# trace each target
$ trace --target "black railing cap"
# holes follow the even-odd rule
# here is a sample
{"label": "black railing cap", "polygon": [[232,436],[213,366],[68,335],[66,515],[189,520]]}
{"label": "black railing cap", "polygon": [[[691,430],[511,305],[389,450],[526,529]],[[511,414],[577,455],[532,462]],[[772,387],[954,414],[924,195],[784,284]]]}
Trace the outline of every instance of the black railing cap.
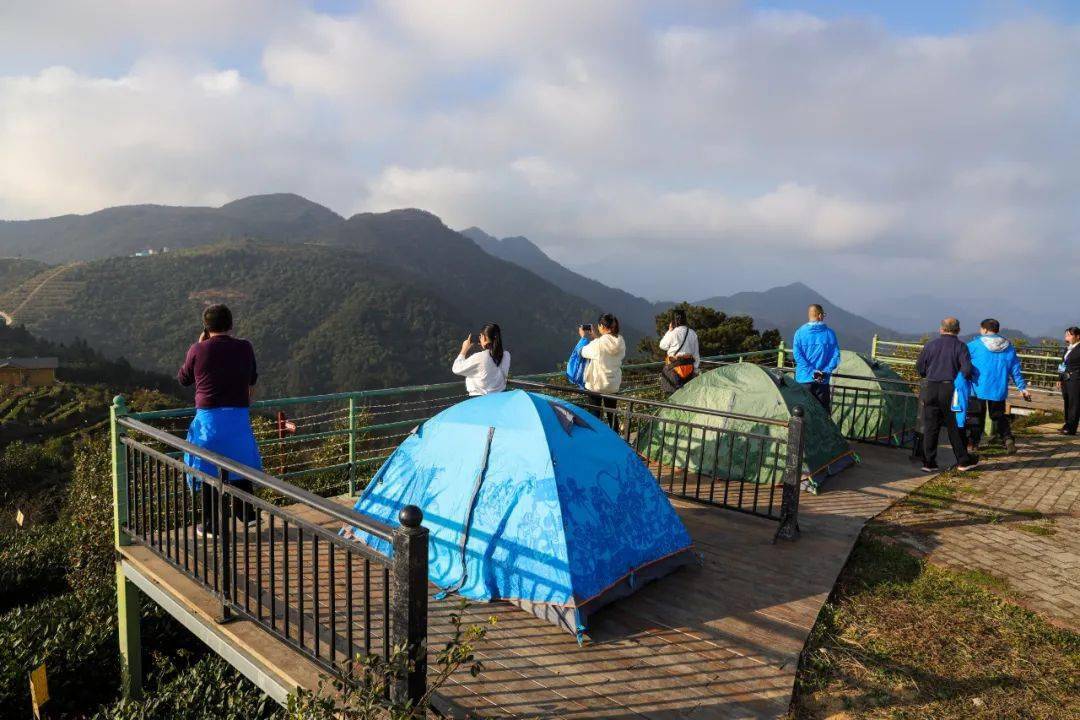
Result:
{"label": "black railing cap", "polygon": [[797,417],[803,417],[805,413],[804,407],[801,405],[795,405],[792,409],[792,414]]}
{"label": "black railing cap", "polygon": [[398,515],[398,519],[402,526],[410,528],[415,528],[420,527],[423,519],[423,513],[421,509],[414,505],[407,505],[401,509]]}

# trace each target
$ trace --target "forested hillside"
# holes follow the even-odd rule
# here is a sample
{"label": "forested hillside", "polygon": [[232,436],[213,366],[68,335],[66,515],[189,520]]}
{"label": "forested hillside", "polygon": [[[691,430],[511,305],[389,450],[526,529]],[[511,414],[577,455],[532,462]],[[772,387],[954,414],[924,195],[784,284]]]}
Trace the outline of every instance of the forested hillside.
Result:
{"label": "forested hillside", "polygon": [[[507,347],[512,353],[515,371],[552,369],[569,352],[576,324],[593,316],[592,308],[518,267],[490,258],[462,237],[444,228],[433,216],[417,213],[416,233],[386,231],[388,218],[364,215],[349,222],[338,247],[272,244],[245,240],[151,257],[106,259],[73,267],[67,275],[77,288],[64,304],[36,318],[30,329],[39,335],[67,341],[81,336],[109,357],[123,356],[135,366],[172,374],[201,329],[200,311],[211,302],[224,302],[234,309],[238,334],[253,341],[259,355],[262,394],[307,394],[334,390],[450,380],[449,365],[464,335],[490,319],[502,323]],[[452,247],[454,241],[470,248]]]}

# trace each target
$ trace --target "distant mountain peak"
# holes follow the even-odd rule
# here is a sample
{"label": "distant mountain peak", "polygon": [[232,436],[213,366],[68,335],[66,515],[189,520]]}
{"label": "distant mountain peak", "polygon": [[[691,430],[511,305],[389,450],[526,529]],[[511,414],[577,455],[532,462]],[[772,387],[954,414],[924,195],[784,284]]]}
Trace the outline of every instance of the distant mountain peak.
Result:
{"label": "distant mountain peak", "polygon": [[262,222],[286,222],[301,219],[314,219],[318,221],[329,221],[340,222],[343,218],[328,208],[294,193],[273,193],[248,196],[227,203],[218,208],[221,212],[231,217]]}

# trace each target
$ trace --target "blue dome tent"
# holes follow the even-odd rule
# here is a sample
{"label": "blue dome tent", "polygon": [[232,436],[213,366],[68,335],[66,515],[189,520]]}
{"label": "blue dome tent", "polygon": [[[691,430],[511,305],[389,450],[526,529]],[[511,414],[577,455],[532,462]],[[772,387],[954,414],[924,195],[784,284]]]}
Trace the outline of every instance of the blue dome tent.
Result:
{"label": "blue dome tent", "polygon": [[[518,390],[472,398],[439,413],[414,430],[383,465],[354,506],[358,512],[394,526],[400,510],[409,503],[421,507],[429,534],[429,580],[445,594],[456,593],[473,600],[507,600],[577,635],[580,641],[592,612],[693,560],[690,537],[648,468],[618,435],[580,408],[543,395]],[[390,544],[353,527],[342,531],[384,553],[392,552]]]}

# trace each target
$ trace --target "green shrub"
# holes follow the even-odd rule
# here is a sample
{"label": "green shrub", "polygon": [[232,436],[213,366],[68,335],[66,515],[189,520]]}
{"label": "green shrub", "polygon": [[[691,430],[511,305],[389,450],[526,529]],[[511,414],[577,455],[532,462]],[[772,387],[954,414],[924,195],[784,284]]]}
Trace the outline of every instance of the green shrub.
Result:
{"label": "green shrub", "polygon": [[37,524],[48,522],[55,518],[59,506],[60,488],[67,468],[61,443],[52,441],[36,444],[15,441],[0,449],[0,509],[3,513],[1,528],[9,530],[14,527],[13,520],[16,510],[22,510],[28,519]]}
{"label": "green shrub", "polygon": [[247,681],[228,664],[216,656],[210,655],[185,668],[170,666],[163,667],[156,683],[151,682],[144,699],[139,701],[120,701],[94,715],[94,720],[147,720],[161,718],[172,720],[203,720],[208,717],[217,720],[251,720],[280,717],[282,712],[275,702]]}
{"label": "green shrub", "polygon": [[15,606],[34,603],[50,595],[62,592],[68,588],[67,577],[68,552],[71,541],[71,532],[65,523],[33,526],[28,530],[16,532],[5,537],[0,545],[0,612]]}
{"label": "green shrub", "polygon": [[71,525],[72,540],[68,552],[69,581],[75,589],[84,589],[111,580],[114,570],[112,473],[110,449],[107,435],[102,432],[77,439],[73,449],[74,467],[68,491],[66,516]]}
{"label": "green shrub", "polygon": [[27,674],[43,662],[47,667],[51,700],[54,712],[82,711],[114,696],[118,688],[119,674],[113,587],[101,585],[90,590],[59,595],[31,605],[25,605],[0,615],[0,707],[11,717],[30,717]]}

